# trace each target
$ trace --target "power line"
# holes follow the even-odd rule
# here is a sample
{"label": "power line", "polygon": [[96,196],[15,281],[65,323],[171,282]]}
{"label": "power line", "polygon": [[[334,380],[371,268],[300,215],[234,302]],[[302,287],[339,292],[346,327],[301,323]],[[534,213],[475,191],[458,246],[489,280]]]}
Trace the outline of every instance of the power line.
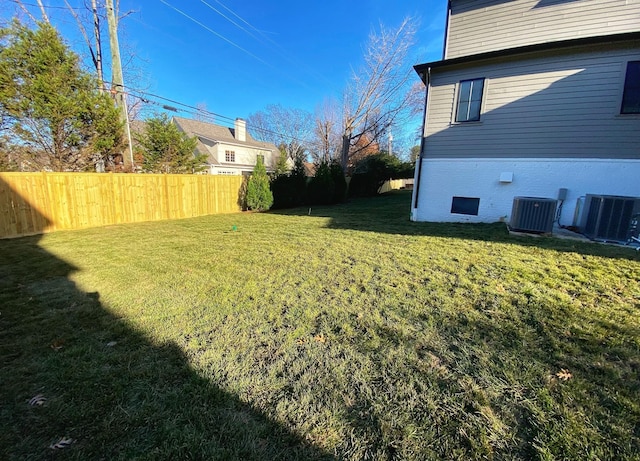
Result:
{"label": "power line", "polygon": [[[144,102],[154,104],[162,107],[166,110],[173,112],[180,111],[194,115],[202,115],[211,116],[216,119],[222,119],[231,124],[235,123],[235,118],[227,116],[196,107],[182,102],[142,90],[124,86],[128,94],[141,100]],[[251,128],[256,131],[266,134],[274,135],[304,144],[310,144],[309,140],[300,139],[286,134],[247,124],[247,128]],[[180,106],[187,108],[192,110],[181,109],[174,107],[164,105],[155,101],[151,101],[144,97],[145,96],[158,99]],[[226,126],[230,128],[233,126]]]}
{"label": "power line", "polygon": [[234,121],[234,118],[211,112],[207,110],[201,109],[182,102],[155,94],[142,90],[137,89],[126,86],[125,87],[128,91],[155,98],[160,99],[167,102],[181,106],[194,110],[200,113],[205,113],[219,118],[226,119],[230,121]]}
{"label": "power line", "polygon": [[266,65],[270,65],[268,63],[252,53],[243,48],[239,45],[220,34],[207,26],[186,13],[182,11],[170,4],[164,0],[159,0],[159,1],[180,14],[186,17],[203,28],[226,42],[239,49],[245,53]]}
{"label": "power line", "polygon": [[[80,10],[82,11],[86,9],[79,7],[47,6],[45,6],[45,9],[60,9],[67,10],[70,8],[74,10]],[[8,0],[11,2],[20,5],[35,7],[39,8],[39,5],[35,4],[22,2],[18,0]]]}
{"label": "power line", "polygon": [[[175,11],[189,19],[208,31],[235,47],[274,70],[279,71],[278,67],[266,61],[254,54],[217,32],[207,26],[201,22],[170,4],[165,0],[158,0]],[[244,31],[253,37],[258,41],[257,37],[227,17],[207,3],[203,2],[207,6]],[[288,79],[302,86],[309,87],[305,82],[297,79],[288,74],[285,74]],[[295,62],[291,59],[283,55],[282,51],[278,51],[278,53],[290,62],[300,67],[300,65]],[[247,23],[251,27],[259,33],[264,36],[259,30]],[[230,10],[229,11],[246,23],[244,20]],[[321,76],[325,81],[330,82],[326,78]],[[268,41],[274,42],[267,38]]]}
{"label": "power line", "polygon": [[[234,118],[215,113],[155,94],[122,85],[118,85],[123,89],[128,90],[127,94],[137,98],[146,103],[150,103],[160,106],[164,109],[173,112],[181,111],[193,115],[203,115],[225,120],[232,123],[236,120]],[[204,24],[164,0],[160,0],[160,2],[199,25],[208,31],[261,62],[272,67],[274,67],[257,56],[208,27]],[[264,134],[269,134],[301,143],[309,143],[309,141],[300,139],[293,136],[259,127],[250,125],[246,126]],[[255,35],[203,0],[201,0],[205,5],[248,34],[258,41],[259,39]],[[259,30],[223,4],[216,0],[217,3],[250,27],[274,45],[278,47],[280,46],[267,37]],[[192,110],[179,109],[147,99],[131,92],[169,102]],[[84,8],[78,7],[46,6],[46,8],[66,10],[70,8],[74,10],[84,10]],[[14,3],[34,7],[39,7],[39,5],[21,2],[18,0],[8,0]]]}
{"label": "power line", "polygon": [[[252,37],[258,40],[258,37],[257,37],[249,31],[240,25],[211,5],[204,0],[200,0],[203,4],[224,18],[235,26],[248,34]],[[223,5],[222,6],[224,7],[237,17],[242,20],[242,19],[230,10]],[[247,22],[243,20],[243,22]]]}
{"label": "power line", "polygon": [[290,63],[300,68],[305,68],[311,75],[318,76],[327,83],[332,84],[332,82],[325,76],[314,70],[309,68],[306,64],[301,63],[290,56],[287,53],[279,44],[264,34],[264,32],[260,30],[239,15],[228,7],[218,0],[213,0],[219,5],[261,36],[265,40],[261,40],[251,32],[234,21],[212,6],[204,0],[200,0],[201,2],[240,29],[261,43],[271,47],[274,50],[282,57]]}

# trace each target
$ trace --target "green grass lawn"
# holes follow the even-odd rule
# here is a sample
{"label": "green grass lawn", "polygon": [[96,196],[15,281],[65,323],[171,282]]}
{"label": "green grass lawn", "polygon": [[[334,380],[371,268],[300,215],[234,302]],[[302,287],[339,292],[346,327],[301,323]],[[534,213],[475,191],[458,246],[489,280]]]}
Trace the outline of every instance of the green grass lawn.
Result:
{"label": "green grass lawn", "polygon": [[[338,206],[259,214],[248,213],[100,228],[0,241],[0,459],[151,460],[310,460],[454,460],[495,459],[638,460],[640,453],[640,257],[633,249],[556,239],[509,236],[504,226],[409,223],[410,194],[400,192],[375,199],[361,200]],[[72,440],[65,448],[49,448],[64,438]]]}

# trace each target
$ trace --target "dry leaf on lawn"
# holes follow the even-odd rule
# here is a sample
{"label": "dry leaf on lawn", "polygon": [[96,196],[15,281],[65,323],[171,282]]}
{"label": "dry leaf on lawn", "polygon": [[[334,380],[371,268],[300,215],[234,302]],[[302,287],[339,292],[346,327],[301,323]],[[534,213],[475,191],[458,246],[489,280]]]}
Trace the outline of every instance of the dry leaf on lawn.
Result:
{"label": "dry leaf on lawn", "polygon": [[572,373],[568,371],[570,370],[565,369],[561,369],[560,371],[556,373],[556,376],[561,380],[566,381],[571,378],[572,378]]}

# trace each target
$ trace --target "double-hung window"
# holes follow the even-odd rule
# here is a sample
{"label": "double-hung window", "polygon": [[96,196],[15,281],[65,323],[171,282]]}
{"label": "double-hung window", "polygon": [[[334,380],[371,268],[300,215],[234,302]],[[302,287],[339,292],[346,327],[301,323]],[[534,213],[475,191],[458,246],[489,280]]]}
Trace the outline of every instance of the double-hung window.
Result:
{"label": "double-hung window", "polygon": [[478,79],[464,80],[459,82],[455,120],[457,122],[461,122],[480,121],[480,116],[484,84],[484,78],[476,78]]}
{"label": "double-hung window", "polygon": [[225,161],[228,162],[235,162],[235,151],[230,150],[226,150],[225,153]]}
{"label": "double-hung window", "polygon": [[621,114],[640,114],[640,61],[629,61],[627,65],[621,109]]}

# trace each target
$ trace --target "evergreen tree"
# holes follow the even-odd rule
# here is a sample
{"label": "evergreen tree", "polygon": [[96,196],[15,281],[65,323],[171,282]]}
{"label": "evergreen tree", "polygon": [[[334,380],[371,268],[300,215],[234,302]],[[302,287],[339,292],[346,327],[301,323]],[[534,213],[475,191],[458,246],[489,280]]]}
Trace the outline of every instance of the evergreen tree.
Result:
{"label": "evergreen tree", "polygon": [[307,181],[304,163],[301,157],[297,157],[294,163],[294,168],[289,172],[275,176],[272,180],[270,184],[274,199],[273,208],[287,208],[297,206],[306,202],[306,189]]}
{"label": "evergreen tree", "polygon": [[291,181],[294,199],[294,205],[303,205],[307,200],[307,183],[308,183],[304,161],[301,155],[294,159],[294,166],[289,176]]}
{"label": "evergreen tree", "polygon": [[262,159],[258,157],[256,165],[247,185],[247,192],[246,196],[247,200],[247,207],[252,210],[261,211],[268,210],[273,204],[273,195],[269,185],[269,179]]}
{"label": "evergreen tree", "polygon": [[54,28],[49,23],[39,23],[34,31],[15,20],[11,25],[0,29],[0,116],[7,125],[7,141],[9,145],[19,147],[20,163],[23,168],[36,170],[71,171],[93,170],[98,161],[109,161],[124,148],[122,125],[113,102],[108,95],[99,93],[97,80],[80,68],[78,56],[69,49]]}
{"label": "evergreen tree", "polygon": [[323,160],[316,164],[315,174],[309,183],[308,190],[309,204],[329,204],[334,202],[335,192],[335,184],[329,163]]}
{"label": "evergreen tree", "polygon": [[279,155],[276,162],[273,173],[273,177],[276,178],[280,176],[288,174],[289,168],[287,161],[288,159],[286,151],[281,148],[279,151]]}
{"label": "evergreen tree", "polygon": [[190,138],[173,123],[166,114],[159,114],[146,121],[143,132],[135,136],[143,156],[143,171],[150,173],[171,173],[176,174],[201,172],[206,166],[207,156],[195,152],[197,141],[196,137]]}
{"label": "evergreen tree", "polygon": [[335,185],[334,192],[333,202],[338,203],[343,202],[346,198],[347,190],[348,186],[345,177],[344,172],[340,163],[337,159],[332,159],[329,165],[331,176]]}

